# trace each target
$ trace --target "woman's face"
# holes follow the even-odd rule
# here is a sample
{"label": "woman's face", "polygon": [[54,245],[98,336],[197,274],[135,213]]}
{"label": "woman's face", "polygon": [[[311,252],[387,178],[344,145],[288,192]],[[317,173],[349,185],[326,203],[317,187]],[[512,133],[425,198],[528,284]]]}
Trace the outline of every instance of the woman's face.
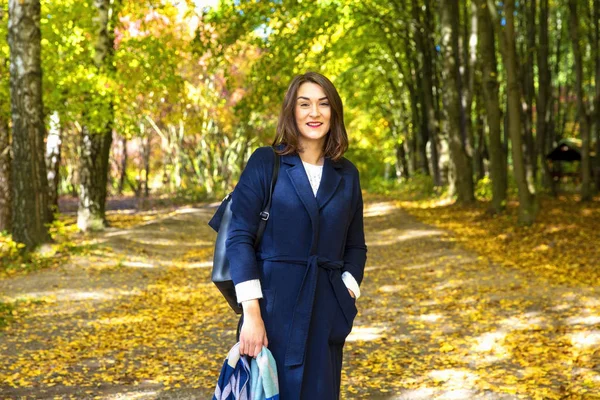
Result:
{"label": "woman's face", "polygon": [[307,141],[317,141],[324,142],[330,128],[331,107],[328,100],[321,86],[311,82],[305,82],[299,86],[296,100],[295,111],[295,117],[296,123],[301,135],[298,142]]}

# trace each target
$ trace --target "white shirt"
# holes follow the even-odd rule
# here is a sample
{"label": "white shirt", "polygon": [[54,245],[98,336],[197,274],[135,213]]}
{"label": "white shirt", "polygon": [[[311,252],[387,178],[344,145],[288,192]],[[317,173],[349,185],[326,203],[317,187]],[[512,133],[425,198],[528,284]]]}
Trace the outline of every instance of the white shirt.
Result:
{"label": "white shirt", "polygon": [[[238,283],[235,287],[238,303],[245,301],[264,297],[263,296],[259,278]],[[307,163],[303,161],[303,164],[309,181],[314,195],[316,197],[322,176],[323,166]],[[357,299],[360,297],[360,289],[357,282],[350,272],[346,271],[342,275],[342,279],[347,288],[351,290]]]}
{"label": "white shirt", "polygon": [[316,196],[320,183],[322,177],[323,165],[316,165],[308,163],[303,161],[303,164],[310,183],[312,189],[315,196]]}

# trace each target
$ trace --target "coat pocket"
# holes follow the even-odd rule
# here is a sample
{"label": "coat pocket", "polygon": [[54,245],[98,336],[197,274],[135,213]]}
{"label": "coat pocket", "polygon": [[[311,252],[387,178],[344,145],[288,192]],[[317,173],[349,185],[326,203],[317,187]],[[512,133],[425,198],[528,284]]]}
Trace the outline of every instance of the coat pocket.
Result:
{"label": "coat pocket", "polygon": [[349,327],[351,328],[355,317],[358,311],[356,304],[356,299],[351,296],[346,286],[343,281],[340,276],[340,278],[335,280],[335,289],[339,304]]}
{"label": "coat pocket", "polygon": [[341,278],[332,281],[336,298],[339,307],[333,316],[332,330],[330,334],[330,343],[344,343],[347,337],[352,331],[354,319],[357,314],[357,309],[355,301],[349,293],[347,288]]}

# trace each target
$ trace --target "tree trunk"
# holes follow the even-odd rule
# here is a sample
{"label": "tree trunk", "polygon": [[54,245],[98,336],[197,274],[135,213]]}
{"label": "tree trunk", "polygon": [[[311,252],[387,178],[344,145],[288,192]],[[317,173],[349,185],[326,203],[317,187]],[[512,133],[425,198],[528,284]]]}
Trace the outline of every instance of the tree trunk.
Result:
{"label": "tree trunk", "polygon": [[590,143],[590,115],[586,105],[586,100],[583,85],[584,76],[583,75],[583,57],[580,44],[579,23],[579,17],[577,13],[577,0],[569,0],[570,20],[570,33],[572,41],[576,78],[577,106],[579,121],[579,127],[582,145],[581,150],[581,201],[588,201],[592,199],[591,182]]}
{"label": "tree trunk", "polygon": [[429,138],[431,149],[431,163],[434,186],[442,186],[439,164],[438,143],[438,124],[435,111],[433,93],[433,83],[432,52],[435,46],[432,40],[432,25],[430,7],[431,9],[430,0],[424,0],[425,13],[425,17],[422,24],[421,19],[420,6],[416,0],[413,0],[412,9],[413,15],[413,19],[416,23],[416,28],[414,32],[414,36],[419,59],[421,67],[421,83],[422,117],[424,121],[424,125],[422,129],[427,130],[427,135],[422,136]]}
{"label": "tree trunk", "polygon": [[457,202],[462,204],[474,202],[474,194],[472,170],[472,165],[466,151],[466,145],[464,111],[461,106],[462,92],[461,88],[459,64],[459,45],[458,41],[459,29],[459,17],[458,0],[440,0],[442,40],[442,50],[444,58],[443,74],[444,88],[444,107],[447,114],[449,140],[452,168],[452,176],[456,190]]}
{"label": "tree trunk", "polygon": [[61,160],[61,126],[58,112],[55,111],[50,118],[50,128],[46,143],[46,158],[47,176],[49,188],[49,205],[52,212],[51,218],[54,219],[54,213],[58,213],[58,188],[60,180],[60,176],[59,172]]}
{"label": "tree trunk", "polygon": [[481,90],[479,81],[475,87],[475,103],[476,117],[474,125],[474,135],[473,163],[475,182],[477,182],[484,178],[485,174],[484,160],[486,147],[485,144],[485,123],[484,119],[485,112]]}
{"label": "tree trunk", "polygon": [[471,15],[469,15],[469,5],[466,1],[461,4],[463,4],[463,22],[464,26],[463,30],[464,40],[463,48],[464,60],[464,64],[462,81],[465,82],[462,91],[462,108],[464,111],[464,118],[466,137],[466,151],[472,162],[473,172],[476,168],[475,139],[475,126],[473,116],[473,101],[475,94],[475,70],[477,62],[477,44],[476,40],[478,27],[476,15],[476,6],[474,2],[470,3]]}
{"label": "tree trunk", "polygon": [[79,186],[80,184],[78,219],[78,226],[82,231],[91,230],[101,230],[104,226],[104,210],[106,187],[106,180],[103,180],[101,175],[106,171],[103,163],[101,154],[106,146],[104,142],[107,136],[98,134],[91,134],[85,125],[82,134],[81,149],[79,171]]}
{"label": "tree trunk", "polygon": [[12,227],[11,200],[12,197],[11,170],[10,133],[7,119],[0,115],[0,232],[6,231],[10,232]]}
{"label": "tree trunk", "polygon": [[[564,129],[564,125],[562,122],[562,116],[561,109],[565,108],[561,100],[564,89],[558,82],[556,88],[556,94],[553,99],[555,104],[552,104],[553,123],[550,127],[551,132],[550,132],[548,137],[553,142],[548,144],[553,147],[555,141],[561,137]],[[558,38],[556,38],[556,48],[554,70],[553,76],[558,80],[561,71],[560,66],[563,62],[562,42],[563,40],[563,27],[567,24],[562,24],[559,16],[557,16],[556,27]],[[567,92],[564,97],[566,105],[567,104],[569,95],[568,91],[569,85],[566,86]],[[570,68],[564,72],[567,78],[567,83],[569,80]]]}
{"label": "tree trunk", "polygon": [[548,165],[545,158],[546,154],[547,140],[550,122],[551,110],[551,99],[552,87],[551,74],[548,59],[549,55],[548,12],[548,0],[540,0],[539,29],[538,66],[538,80],[539,84],[537,108],[536,152],[538,160],[535,161],[535,165],[541,166],[542,178],[542,184],[547,188],[551,188],[553,184]]}
{"label": "tree trunk", "polygon": [[122,137],[122,153],[123,151],[121,162],[120,170],[120,174],[118,186],[118,195],[122,195],[124,189],[126,173],[128,157],[127,146],[128,141],[126,137]]}
{"label": "tree trunk", "polygon": [[409,152],[408,152],[410,163],[410,167],[411,175],[415,174],[419,171],[418,136],[418,123],[419,119],[418,104],[415,100],[414,95],[413,96],[414,91],[411,91],[410,96],[411,106],[411,110],[412,128],[409,137]]}
{"label": "tree trunk", "polygon": [[406,156],[406,152],[404,147],[404,143],[396,143],[395,148],[396,146],[396,161],[395,163],[397,180],[400,181],[404,179],[408,179],[410,176],[408,166],[408,162]]}
{"label": "tree trunk", "polygon": [[487,0],[489,10],[499,34],[507,80],[508,121],[510,138],[512,142],[512,150],[513,170],[518,189],[519,199],[519,222],[526,225],[533,224],[538,210],[534,185],[527,175],[523,151],[521,112],[521,94],[518,77],[519,77],[516,51],[514,18],[515,0],[505,0],[504,14],[506,18],[506,25],[503,33],[499,22],[494,0]]}
{"label": "tree trunk", "polygon": [[[80,230],[85,231],[89,229],[96,230],[102,229],[106,226],[105,207],[107,192],[107,180],[109,169],[109,157],[112,140],[112,131],[114,119],[114,108],[112,95],[108,94],[103,97],[105,107],[100,112],[103,121],[87,121],[82,131],[82,147],[80,163],[80,197],[77,223]],[[95,46],[94,63],[99,74],[107,77],[110,82],[115,74],[113,62],[114,54],[114,24],[118,13],[114,3],[111,7],[111,0],[93,0],[97,15],[94,19],[95,35]],[[91,96],[103,96],[97,93],[90,93]]]}
{"label": "tree trunk", "polygon": [[530,0],[526,3],[523,3],[522,8],[526,15],[527,32],[524,73],[524,94],[525,100],[523,103],[523,113],[525,125],[524,133],[525,145],[525,160],[526,172],[528,179],[534,182],[537,180],[537,171],[535,146],[535,142],[533,136],[533,111],[535,94],[534,77],[534,66],[536,42],[535,27],[536,18],[537,0]]}
{"label": "tree trunk", "polygon": [[502,120],[500,106],[498,76],[496,55],[494,26],[485,0],[477,0],[478,6],[479,29],[478,34],[480,45],[481,62],[483,71],[482,82],[489,135],[490,177],[492,181],[492,209],[497,213],[503,211],[506,205],[507,187],[507,169],[506,152],[503,146],[501,128]]}
{"label": "tree trunk", "polygon": [[12,235],[14,240],[25,244],[28,251],[40,244],[50,240],[46,224],[49,220],[48,197],[48,187],[44,157],[44,141],[45,131],[43,113],[42,88],[40,14],[40,2],[32,0],[9,0],[9,9],[8,40],[10,48],[10,86],[12,110],[13,138],[12,146],[13,158],[12,162],[13,206]]}
{"label": "tree trunk", "polygon": [[144,173],[144,197],[149,197],[149,183],[150,165],[151,143],[151,139],[148,135],[143,143],[143,151]]}
{"label": "tree trunk", "polygon": [[596,147],[595,151],[596,155],[595,160],[595,164],[593,167],[596,189],[600,192],[600,2],[594,0],[593,5],[593,19],[594,35],[592,47],[592,52],[594,56],[595,66],[595,91],[594,122],[596,142]]}
{"label": "tree trunk", "polygon": [[[429,164],[427,153],[427,145],[429,138],[428,125],[424,113],[425,111],[422,106],[423,102],[423,92],[420,90],[413,90],[411,98],[412,98],[413,106],[412,106],[414,122],[414,131],[418,153],[417,158],[418,168],[423,175],[430,175]],[[422,80],[419,76],[416,65],[411,66],[411,73],[416,86],[422,85]]]}

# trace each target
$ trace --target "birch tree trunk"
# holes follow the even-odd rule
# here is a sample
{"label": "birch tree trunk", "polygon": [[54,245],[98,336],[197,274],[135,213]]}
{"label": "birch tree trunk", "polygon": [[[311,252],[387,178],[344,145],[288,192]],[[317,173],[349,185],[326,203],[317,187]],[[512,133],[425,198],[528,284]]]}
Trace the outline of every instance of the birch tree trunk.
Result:
{"label": "birch tree trunk", "polygon": [[[112,133],[114,118],[114,111],[112,95],[108,93],[103,100],[101,114],[104,120],[92,122],[88,120],[82,131],[80,166],[80,179],[79,204],[77,225],[81,231],[92,230],[102,230],[106,225],[105,208],[107,193],[107,181],[109,169],[109,155],[112,142]],[[118,13],[113,0],[94,0],[94,7],[97,14],[94,20],[96,35],[94,61],[98,74],[106,76],[110,82],[115,72],[113,63],[114,53],[114,22]],[[96,93],[90,93],[91,96],[101,96]]]}
{"label": "birch tree trunk", "polygon": [[13,239],[24,244],[28,250],[50,240],[46,224],[49,220],[48,197],[48,187],[44,155],[44,139],[45,133],[43,113],[42,90],[40,12],[40,0],[9,0],[8,42],[10,47],[10,84],[13,132],[12,153],[12,181],[13,187],[12,231]]}
{"label": "birch tree trunk", "polygon": [[54,219],[54,213],[58,213],[58,187],[60,180],[59,170],[61,161],[61,126],[58,112],[54,112],[50,118],[50,127],[46,143],[46,149],[45,158],[47,170],[47,176],[49,188],[49,203],[52,213],[51,217]]}

